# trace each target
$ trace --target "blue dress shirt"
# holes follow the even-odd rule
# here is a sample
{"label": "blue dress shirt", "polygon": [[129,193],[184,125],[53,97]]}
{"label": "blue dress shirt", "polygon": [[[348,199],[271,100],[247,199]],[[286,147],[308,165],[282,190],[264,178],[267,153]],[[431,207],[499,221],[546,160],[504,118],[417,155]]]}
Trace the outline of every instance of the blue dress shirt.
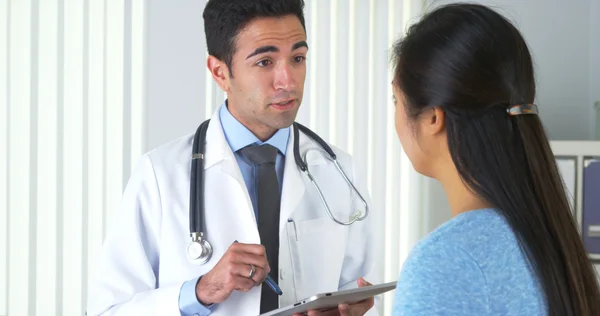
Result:
{"label": "blue dress shirt", "polygon": [[[257,169],[252,163],[248,161],[241,155],[240,150],[250,145],[261,145],[264,143],[270,144],[278,149],[278,153],[275,164],[277,177],[278,177],[280,194],[282,187],[285,158],[290,132],[290,128],[280,129],[266,142],[261,141],[229,112],[226,101],[219,109],[219,116],[225,137],[230,147],[234,154],[243,177],[250,196],[256,218],[258,218],[257,201],[256,175]],[[210,314],[214,305],[206,306],[202,305],[197,299],[196,294],[196,284],[200,278],[195,278],[184,283],[180,291],[179,302],[180,313],[185,316],[206,316]]]}

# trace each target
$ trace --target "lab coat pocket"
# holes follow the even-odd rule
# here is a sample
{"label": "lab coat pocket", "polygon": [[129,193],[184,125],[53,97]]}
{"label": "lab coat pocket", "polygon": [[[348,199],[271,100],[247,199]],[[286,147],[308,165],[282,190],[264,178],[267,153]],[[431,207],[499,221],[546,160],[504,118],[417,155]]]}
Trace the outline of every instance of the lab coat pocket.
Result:
{"label": "lab coat pocket", "polygon": [[338,289],[346,248],[347,236],[347,227],[335,223],[328,217],[288,223],[288,228],[294,230],[293,234],[288,234],[296,289],[298,298],[311,296],[317,293],[328,291],[334,291]]}

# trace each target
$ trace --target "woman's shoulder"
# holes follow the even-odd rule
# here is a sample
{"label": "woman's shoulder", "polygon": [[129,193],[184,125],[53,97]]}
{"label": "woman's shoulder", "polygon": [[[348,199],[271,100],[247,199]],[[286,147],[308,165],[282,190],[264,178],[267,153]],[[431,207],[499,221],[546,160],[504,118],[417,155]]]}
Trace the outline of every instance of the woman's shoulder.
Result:
{"label": "woman's shoulder", "polygon": [[[507,290],[504,286],[510,283],[512,287],[521,287],[520,296],[530,292],[533,298],[537,297],[535,281],[517,241],[510,227],[500,213],[492,209],[486,209],[463,213],[442,225],[419,242],[411,251],[402,268],[396,293],[395,310],[406,312],[426,312],[434,314],[438,311],[450,311],[469,315],[476,314],[483,315],[496,310],[498,304],[503,305],[502,301],[519,301],[516,291]],[[500,296],[493,294],[494,301],[490,302],[490,293],[499,293],[505,293]]]}
{"label": "woman's shoulder", "polygon": [[445,223],[423,238],[411,251],[405,263],[406,269],[423,269],[427,267],[432,267],[445,271],[450,264],[470,268],[461,270],[461,273],[471,272],[483,276],[489,273],[496,273],[498,267],[506,266],[505,268],[515,267],[521,269],[526,266],[526,260],[516,236],[505,218],[496,209],[481,209],[460,214],[451,220]]}
{"label": "woman's shoulder", "polygon": [[[461,247],[470,251],[475,247],[486,244],[494,238],[494,243],[511,244],[516,243],[516,239],[509,224],[503,216],[495,209],[480,209],[462,213],[441,225],[422,239],[415,248],[415,250],[432,246],[437,247]],[[486,252],[490,250],[485,248]]]}
{"label": "woman's shoulder", "polygon": [[451,242],[446,237],[451,236],[456,223],[446,223],[419,242],[412,250],[403,265],[396,291],[394,305],[394,315],[433,315],[442,313],[459,314],[469,311],[469,315],[474,314],[484,315],[489,313],[489,294],[484,274],[476,261],[462,246]]}

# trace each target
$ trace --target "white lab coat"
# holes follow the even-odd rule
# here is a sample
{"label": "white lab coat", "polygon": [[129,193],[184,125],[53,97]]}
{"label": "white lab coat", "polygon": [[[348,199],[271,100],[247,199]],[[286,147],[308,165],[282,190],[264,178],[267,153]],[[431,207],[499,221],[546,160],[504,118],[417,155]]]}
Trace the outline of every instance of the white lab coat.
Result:
{"label": "white lab coat", "polygon": [[[215,265],[233,241],[261,244],[251,201],[236,160],[224,136],[217,111],[213,116],[207,132],[205,163],[205,205],[206,237],[211,243],[214,251],[211,260],[203,265],[194,265],[186,259],[186,248],[189,242],[189,206],[192,134],[157,148],[144,155],[133,172],[124,193],[120,207],[114,215],[90,284],[88,303],[88,315],[180,315],[178,303],[180,288],[184,282],[205,274]],[[375,210],[370,209],[370,217],[348,227],[334,223],[328,216],[312,184],[296,165],[293,158],[294,133],[290,133],[285,162],[281,202],[280,219],[279,284],[283,292],[279,306],[285,306],[318,293],[356,287],[356,279],[363,276],[373,283],[379,283],[379,277],[374,273],[375,253],[373,221]],[[361,206],[360,200],[354,195],[333,164],[321,152],[311,151],[307,158],[309,166],[336,217],[345,220]],[[245,293],[235,291],[225,302],[218,304],[211,315],[259,315],[260,286]],[[368,200],[365,182],[357,178],[351,156],[333,147],[342,166],[363,195]],[[308,148],[321,148],[303,133],[300,139],[300,152],[303,156]],[[371,309],[368,315],[377,315],[376,309]]]}

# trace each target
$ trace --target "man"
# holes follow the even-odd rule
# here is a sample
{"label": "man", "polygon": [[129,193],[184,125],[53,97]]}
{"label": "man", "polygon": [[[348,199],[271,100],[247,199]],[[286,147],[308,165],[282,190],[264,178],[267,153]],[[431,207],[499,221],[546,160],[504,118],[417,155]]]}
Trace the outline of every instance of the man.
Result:
{"label": "man", "polygon": [[[333,216],[347,222],[360,206],[358,198],[326,155],[314,152],[322,147],[304,133],[295,134],[291,128],[302,100],[308,48],[303,12],[304,0],[209,0],[203,15],[209,56],[207,66],[217,84],[226,92],[227,100],[212,117],[206,132],[206,149],[199,167],[204,169],[204,238],[212,244],[213,253],[206,263],[197,266],[186,258],[186,249],[190,237],[189,209],[193,135],[189,135],[157,148],[142,157],[125,190],[122,204],[104,244],[95,278],[91,283],[88,314],[94,315],[254,315],[270,311],[318,293],[368,285],[363,276],[374,282],[374,261],[372,215],[350,225],[340,225],[332,220],[311,183],[301,172],[294,159],[293,144],[297,137],[301,154],[306,153],[308,168],[320,185]],[[360,315],[377,312],[372,298],[352,305],[344,305],[323,313],[312,311],[311,315]],[[335,148],[338,161],[366,198],[364,184],[356,179],[351,157]],[[268,274],[284,293],[279,297],[265,282]]]}

